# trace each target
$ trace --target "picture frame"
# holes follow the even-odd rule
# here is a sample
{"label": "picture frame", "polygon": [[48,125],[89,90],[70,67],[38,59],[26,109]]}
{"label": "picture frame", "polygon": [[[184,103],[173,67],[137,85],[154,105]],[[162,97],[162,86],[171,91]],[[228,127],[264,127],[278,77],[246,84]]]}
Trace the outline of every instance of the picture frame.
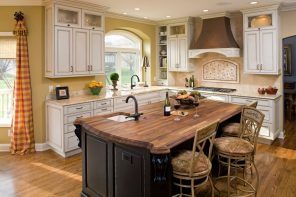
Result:
{"label": "picture frame", "polygon": [[69,88],[67,86],[64,86],[60,87],[56,87],[56,99],[59,100],[65,99],[69,99]]}
{"label": "picture frame", "polygon": [[292,75],[292,63],[291,54],[292,52],[291,47],[290,45],[287,45],[283,46],[283,65],[284,75]]}

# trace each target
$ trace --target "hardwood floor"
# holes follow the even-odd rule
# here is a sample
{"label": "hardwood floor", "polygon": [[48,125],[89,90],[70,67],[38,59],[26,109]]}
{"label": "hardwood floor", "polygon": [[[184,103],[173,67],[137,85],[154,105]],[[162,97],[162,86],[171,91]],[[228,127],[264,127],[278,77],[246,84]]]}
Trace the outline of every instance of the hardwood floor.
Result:
{"label": "hardwood floor", "polygon": [[[46,151],[24,156],[14,156],[7,153],[0,153],[0,196],[18,196],[22,197],[33,196],[43,197],[62,196],[76,197],[80,196],[81,186],[81,155],[77,155],[66,159],[64,159],[51,151]],[[294,197],[296,193],[296,136],[295,138],[296,127],[295,122],[288,122],[286,126],[287,139],[275,141],[271,146],[262,144],[258,145],[256,157],[256,162],[260,176],[260,186],[257,197]],[[204,193],[200,196],[206,196]]]}

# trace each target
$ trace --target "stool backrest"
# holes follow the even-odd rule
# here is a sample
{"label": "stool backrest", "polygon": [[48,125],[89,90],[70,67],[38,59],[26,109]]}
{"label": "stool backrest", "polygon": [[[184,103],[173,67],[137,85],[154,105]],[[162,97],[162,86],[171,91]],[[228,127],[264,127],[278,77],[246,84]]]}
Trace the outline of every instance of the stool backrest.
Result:
{"label": "stool backrest", "polygon": [[250,107],[257,108],[258,102],[259,101],[254,101],[250,103],[246,106]]}
{"label": "stool backrest", "polygon": [[247,140],[254,145],[254,150],[256,150],[257,141],[260,130],[265,116],[263,113],[253,107],[243,107],[242,111],[241,120],[241,131],[242,129],[241,135],[240,137]]}
{"label": "stool backrest", "polygon": [[190,166],[190,177],[193,173],[194,163],[195,153],[198,152],[199,152],[198,156],[202,154],[206,155],[209,159],[210,161],[212,155],[213,145],[217,130],[219,123],[219,121],[217,120],[208,126],[197,129],[195,135],[192,151],[192,154]]}

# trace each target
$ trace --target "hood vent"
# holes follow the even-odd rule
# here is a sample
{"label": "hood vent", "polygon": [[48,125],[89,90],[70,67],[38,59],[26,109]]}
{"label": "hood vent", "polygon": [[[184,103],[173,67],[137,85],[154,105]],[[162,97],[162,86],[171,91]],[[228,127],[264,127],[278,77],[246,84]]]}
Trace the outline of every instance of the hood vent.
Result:
{"label": "hood vent", "polygon": [[239,47],[234,38],[231,30],[230,21],[228,17],[223,16],[223,17],[212,18],[204,19],[203,22],[202,31],[198,40],[194,48],[194,49],[189,50],[189,58],[199,58],[202,54],[207,53],[219,53],[224,55],[227,57],[240,57],[240,51]]}

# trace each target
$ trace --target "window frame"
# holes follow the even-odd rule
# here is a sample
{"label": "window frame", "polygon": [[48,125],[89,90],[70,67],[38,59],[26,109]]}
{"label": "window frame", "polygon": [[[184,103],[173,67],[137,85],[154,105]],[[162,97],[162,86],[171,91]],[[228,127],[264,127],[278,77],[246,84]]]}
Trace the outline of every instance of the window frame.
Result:
{"label": "window frame", "polygon": [[[7,128],[11,127],[12,121],[12,120],[11,118],[9,124],[7,120],[7,122],[2,122],[4,123],[0,122],[0,128]],[[0,37],[15,37],[13,33],[14,32],[0,32]]]}
{"label": "window frame", "polygon": [[[125,30],[113,30],[105,34],[105,37],[109,35],[116,35],[127,36],[125,37],[132,39],[130,40],[135,40],[139,42],[140,43],[139,48],[140,49],[130,48],[109,47],[105,46],[105,50],[104,55],[105,57],[105,53],[116,53],[116,66],[119,65],[119,60],[118,55],[121,53],[128,53],[126,52],[138,53],[139,57],[139,71],[138,75],[141,80],[142,78],[143,73],[141,64],[142,60],[143,48],[143,40],[137,35],[129,31]],[[126,84],[119,84],[122,86]],[[106,76],[104,77],[108,77],[110,76]],[[130,85],[131,84],[127,84],[128,85]],[[105,62],[104,63],[105,65]]]}

